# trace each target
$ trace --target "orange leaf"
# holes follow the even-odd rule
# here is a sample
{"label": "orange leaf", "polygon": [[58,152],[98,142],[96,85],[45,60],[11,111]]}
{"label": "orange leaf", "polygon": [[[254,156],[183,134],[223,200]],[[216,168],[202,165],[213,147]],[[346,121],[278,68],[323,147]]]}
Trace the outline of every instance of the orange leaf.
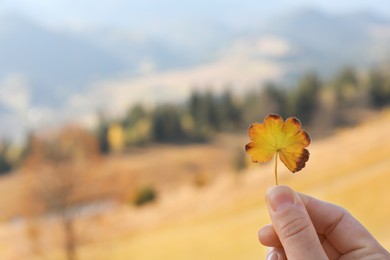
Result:
{"label": "orange leaf", "polygon": [[257,162],[264,163],[270,161],[275,154],[279,154],[280,159],[291,172],[296,172],[301,170],[305,165],[309,158],[309,152],[306,148],[311,142],[310,138],[307,132],[301,129],[301,124],[299,120],[294,117],[290,117],[285,121],[278,115],[271,114],[267,116],[262,124],[258,123],[254,123],[249,127],[248,132],[251,142],[245,146],[246,152],[250,155],[253,162]]}

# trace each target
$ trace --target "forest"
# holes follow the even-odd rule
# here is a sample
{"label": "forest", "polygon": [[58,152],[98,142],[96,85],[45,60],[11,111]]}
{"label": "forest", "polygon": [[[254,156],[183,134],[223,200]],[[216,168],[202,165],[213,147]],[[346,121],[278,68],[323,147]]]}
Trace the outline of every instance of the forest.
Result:
{"label": "forest", "polygon": [[[283,117],[294,116],[298,117],[313,136],[320,138],[329,135],[339,128],[356,124],[365,116],[390,104],[390,78],[387,67],[380,67],[365,71],[358,71],[351,67],[345,67],[333,76],[327,79],[323,79],[314,72],[310,72],[303,75],[294,83],[289,85],[275,82],[270,82],[264,85],[254,86],[246,93],[238,93],[231,91],[228,86],[223,93],[193,90],[188,99],[181,103],[167,103],[157,104],[153,107],[142,104],[131,105],[123,117],[117,118],[109,118],[102,110],[97,114],[99,123],[92,131],[79,128],[81,141],[77,146],[87,145],[96,147],[83,149],[88,152],[92,150],[101,155],[112,153],[123,152],[132,147],[152,145],[158,143],[187,144],[185,143],[209,142],[215,134],[227,132],[232,133],[242,133],[253,122],[261,121],[269,112],[279,114]],[[30,133],[22,147],[13,145],[9,140],[0,140],[0,174],[5,174],[22,166],[38,153],[44,153],[42,149],[32,149],[39,143],[49,151],[59,151],[64,150],[63,143],[52,140],[64,136],[68,136],[69,126],[64,126],[59,135],[50,139],[45,134],[35,133]]]}

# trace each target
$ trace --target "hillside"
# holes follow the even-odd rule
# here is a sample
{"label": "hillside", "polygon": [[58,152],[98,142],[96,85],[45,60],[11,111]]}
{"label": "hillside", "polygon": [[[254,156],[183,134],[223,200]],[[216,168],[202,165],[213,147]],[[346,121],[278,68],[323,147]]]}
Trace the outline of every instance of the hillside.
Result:
{"label": "hillside", "polygon": [[[231,169],[231,151],[239,145],[244,145],[248,139],[244,136],[238,137],[222,136],[215,143],[208,145],[173,147],[166,146],[135,153],[126,156],[109,158],[107,163],[122,165],[129,161],[144,167],[139,170],[151,179],[165,181],[161,186],[158,201],[140,208],[136,208],[114,202],[108,202],[102,206],[100,214],[91,215],[80,215],[77,224],[81,242],[80,259],[256,259],[263,259],[266,250],[257,243],[257,230],[269,221],[264,202],[264,194],[268,187],[274,185],[272,165],[259,166],[253,165],[239,175],[234,175]],[[283,168],[279,168],[280,184],[288,185],[301,192],[344,206],[363,223],[385,247],[390,248],[390,226],[388,222],[390,211],[388,207],[390,172],[390,140],[388,136],[390,129],[390,112],[386,111],[379,116],[367,118],[364,124],[351,129],[340,130],[336,135],[322,140],[314,140],[309,147],[311,157],[305,169],[293,175]],[[0,236],[3,242],[0,248],[0,255],[6,259],[25,259],[31,252],[25,229],[26,223],[15,220],[11,222],[3,222],[0,227]],[[62,253],[59,249],[59,239],[54,234],[59,231],[53,219],[49,217],[39,219],[42,253],[37,259],[62,259]],[[201,161],[202,171],[218,172],[214,165],[220,165],[224,172],[216,174],[206,186],[200,187],[183,178],[178,186],[175,180],[180,179],[183,173],[178,165],[189,165]],[[172,185],[167,185],[167,175],[172,181]],[[160,164],[161,171],[155,169]]]}

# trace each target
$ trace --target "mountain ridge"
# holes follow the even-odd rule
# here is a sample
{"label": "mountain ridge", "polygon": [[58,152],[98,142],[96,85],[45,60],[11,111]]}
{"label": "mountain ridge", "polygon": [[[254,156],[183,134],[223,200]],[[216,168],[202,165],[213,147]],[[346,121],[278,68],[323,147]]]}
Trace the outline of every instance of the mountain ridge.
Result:
{"label": "mountain ridge", "polygon": [[[174,93],[173,99],[179,100],[186,97],[188,90],[195,85],[211,85],[217,82],[221,85],[243,84],[243,74],[251,82],[266,80],[283,80],[291,86],[304,71],[313,70],[325,77],[331,75],[346,64],[362,68],[366,68],[383,61],[390,49],[387,43],[390,38],[390,20],[369,12],[360,12],[348,14],[333,14],[314,9],[302,9],[270,19],[239,30],[216,22],[207,26],[203,23],[191,25],[191,30],[183,25],[174,38],[170,35],[141,35],[123,28],[75,32],[50,29],[21,16],[0,14],[0,95],[4,95],[14,84],[23,95],[25,105],[13,104],[14,99],[0,98],[0,117],[3,121],[12,118],[12,122],[0,127],[0,133],[8,132],[14,128],[25,128],[29,123],[19,115],[28,113],[28,108],[40,112],[46,120],[36,124],[44,127],[47,122],[61,122],[81,116],[91,118],[92,114],[98,109],[120,102],[128,106],[136,99],[152,96],[154,100],[159,98],[158,93]],[[120,84],[120,91],[115,94],[116,86]],[[271,77],[264,77],[271,70]],[[164,80],[163,84],[157,83],[159,79]],[[153,93],[144,93],[147,89]],[[180,80],[174,79],[175,74]]]}

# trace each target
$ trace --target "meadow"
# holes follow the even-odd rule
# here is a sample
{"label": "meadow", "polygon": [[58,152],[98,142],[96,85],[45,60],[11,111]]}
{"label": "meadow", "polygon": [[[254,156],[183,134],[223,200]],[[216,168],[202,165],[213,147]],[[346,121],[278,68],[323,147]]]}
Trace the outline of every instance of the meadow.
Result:
{"label": "meadow", "polygon": [[[90,210],[81,210],[75,222],[77,234],[78,259],[263,259],[266,249],[257,242],[257,229],[270,222],[264,200],[265,190],[274,185],[273,164],[255,165],[248,162],[248,167],[238,173],[232,165],[237,150],[244,152],[243,145],[248,141],[246,135],[220,135],[210,144],[162,145],[136,149],[126,154],[110,155],[93,170],[98,178],[108,185],[108,180],[118,189],[132,189],[133,179],[156,187],[158,196],[154,202],[138,207],[127,202],[126,196],[121,201],[107,197]],[[279,169],[280,184],[290,186],[298,191],[345,207],[363,223],[386,248],[390,249],[390,209],[388,205],[390,193],[388,186],[390,182],[390,111],[385,111],[377,115],[368,116],[363,123],[356,127],[341,129],[329,137],[313,141],[309,148],[311,155],[306,167],[300,172],[292,174],[280,164]],[[0,187],[3,192],[0,203],[2,221],[0,225],[0,255],[2,259],[65,259],[62,247],[62,234],[57,219],[49,213],[32,219],[17,215],[21,207],[28,205],[22,189],[31,177],[21,172],[0,178]],[[102,170],[110,168],[110,173]],[[115,176],[108,179],[106,175]]]}

